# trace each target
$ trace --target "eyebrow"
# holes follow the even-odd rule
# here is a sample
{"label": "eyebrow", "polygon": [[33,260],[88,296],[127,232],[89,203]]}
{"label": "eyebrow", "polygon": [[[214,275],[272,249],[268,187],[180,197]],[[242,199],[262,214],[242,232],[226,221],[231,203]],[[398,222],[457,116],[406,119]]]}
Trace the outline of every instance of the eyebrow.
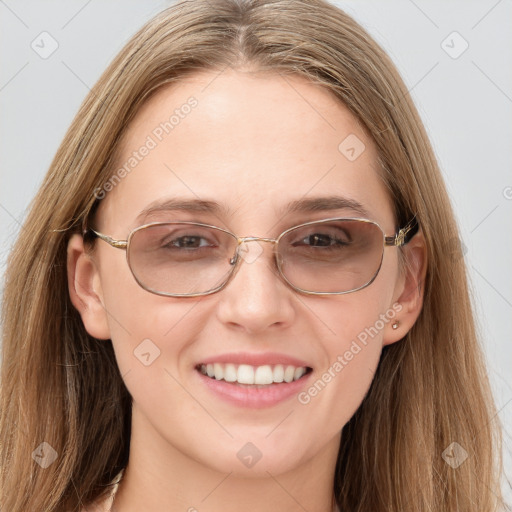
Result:
{"label": "eyebrow", "polygon": [[[213,200],[195,199],[188,199],[175,197],[152,203],[143,209],[137,217],[136,221],[141,221],[154,214],[176,211],[208,213],[219,216],[223,215],[229,217],[232,213],[231,209]],[[304,198],[290,202],[278,211],[278,214],[289,213],[307,213],[323,211],[331,211],[343,209],[349,209],[365,217],[369,216],[368,210],[359,202],[350,198],[332,195],[318,197]]]}
{"label": "eyebrow", "polygon": [[198,212],[229,216],[232,213],[230,209],[213,200],[191,199],[182,199],[177,197],[154,202],[150,204],[141,211],[135,220],[139,222],[154,214],[163,213],[173,211]]}
{"label": "eyebrow", "polygon": [[305,198],[291,202],[287,205],[286,209],[291,213],[299,212],[300,213],[304,212],[329,211],[343,209],[349,209],[365,217],[369,216],[368,210],[359,202],[350,198],[332,195],[330,196]]}

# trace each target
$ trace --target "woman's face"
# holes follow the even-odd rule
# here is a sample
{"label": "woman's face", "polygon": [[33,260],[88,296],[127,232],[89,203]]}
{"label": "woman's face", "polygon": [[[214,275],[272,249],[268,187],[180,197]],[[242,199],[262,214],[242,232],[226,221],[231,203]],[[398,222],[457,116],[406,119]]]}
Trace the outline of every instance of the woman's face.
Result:
{"label": "woman's face", "polygon": [[[272,244],[249,242],[247,255],[237,273],[224,289],[211,295],[189,298],[162,297],[140,288],[129,270],[125,253],[97,239],[92,257],[94,268],[94,287],[102,306],[97,314],[84,317],[87,329],[96,336],[112,340],[120,371],[133,400],[132,444],[143,445],[151,457],[179,454],[218,471],[252,475],[276,474],[290,470],[325,452],[334,460],[341,430],[361,403],[371,383],[384,344],[399,340],[406,332],[390,325],[402,316],[397,302],[403,289],[396,248],[385,248],[381,271],[369,287],[344,295],[319,296],[299,294],[278,277],[272,258]],[[332,217],[363,217],[351,207],[289,212],[289,204],[299,200],[338,196],[359,202],[366,210],[368,218],[378,222],[388,236],[396,232],[391,203],[377,170],[375,145],[349,111],[325,90],[298,77],[258,74],[230,70],[200,73],[161,90],[145,104],[128,129],[114,170],[120,179],[112,181],[98,211],[94,228],[117,239],[126,239],[131,230],[146,223],[181,220],[203,222],[228,229],[240,236],[276,237],[286,229],[301,223]],[[227,382],[203,375],[200,368],[207,363],[218,363],[226,374],[226,364],[260,367],[292,366],[312,369],[293,383],[274,383],[264,388]],[[221,206],[218,211],[161,208],[169,199],[214,201]]]}

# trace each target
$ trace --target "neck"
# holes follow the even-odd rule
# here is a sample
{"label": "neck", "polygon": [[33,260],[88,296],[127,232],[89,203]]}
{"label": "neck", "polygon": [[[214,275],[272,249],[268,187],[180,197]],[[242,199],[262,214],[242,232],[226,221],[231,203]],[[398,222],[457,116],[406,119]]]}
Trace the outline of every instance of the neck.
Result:
{"label": "neck", "polygon": [[140,429],[135,412],[132,417],[132,431],[129,461],[115,497],[113,512],[133,512],[143,510],[158,512],[166,510],[182,510],[192,512],[207,512],[211,511],[236,512],[250,508],[251,512],[295,512],[298,508],[312,512],[323,512],[333,510],[333,482],[336,459],[339,443],[339,435],[332,439],[315,455],[295,468],[284,471],[266,469],[263,457],[258,463],[258,473],[246,473],[238,473],[237,461],[224,472],[209,467],[186,455],[183,450],[173,446],[146,425]]}

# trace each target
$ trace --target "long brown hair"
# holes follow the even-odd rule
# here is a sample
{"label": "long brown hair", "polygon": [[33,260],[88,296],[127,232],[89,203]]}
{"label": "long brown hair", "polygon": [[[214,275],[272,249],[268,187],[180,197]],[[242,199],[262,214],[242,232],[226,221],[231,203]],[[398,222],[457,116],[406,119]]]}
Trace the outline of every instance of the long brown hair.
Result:
{"label": "long brown hair", "polygon": [[[0,509],[7,512],[72,512],[106,492],[107,485],[128,460],[132,401],[119,372],[110,341],[99,341],[89,336],[68,295],[66,269],[66,249],[70,234],[78,232],[97,202],[94,193],[113,175],[116,148],[128,125],[146,99],[162,86],[195,71],[247,65],[271,72],[300,75],[330,90],[361,121],[375,141],[382,173],[394,205],[397,225],[403,225],[416,213],[428,246],[428,266],[424,289],[424,306],[416,323],[402,341],[385,347],[373,382],[359,409],[343,429],[334,482],[335,497],[341,510],[353,512],[456,511],[461,510],[496,511],[500,505],[501,434],[475,327],[464,260],[457,246],[459,234],[444,183],[423,125],[403,82],[391,60],[363,28],[341,10],[323,0],[193,0],[180,2],[156,16],[129,41],[87,96],[57,152],[20,233],[7,265],[3,306],[3,347],[0,406]],[[445,462],[442,453],[454,441],[467,451],[468,459],[456,469]],[[55,450],[56,461],[45,469],[35,462],[34,450],[50,450]]]}

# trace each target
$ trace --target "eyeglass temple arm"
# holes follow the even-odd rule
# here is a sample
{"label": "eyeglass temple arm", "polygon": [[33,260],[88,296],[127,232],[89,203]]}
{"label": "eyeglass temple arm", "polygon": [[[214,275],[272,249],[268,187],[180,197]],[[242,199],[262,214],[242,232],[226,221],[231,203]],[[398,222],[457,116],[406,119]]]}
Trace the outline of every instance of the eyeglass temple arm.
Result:
{"label": "eyeglass temple arm", "polygon": [[127,240],[116,240],[109,236],[101,233],[90,228],[89,228],[84,231],[83,236],[90,236],[94,238],[99,238],[107,243],[113,247],[122,249],[126,249],[128,244]]}
{"label": "eyeglass temple arm", "polygon": [[414,236],[418,232],[419,224],[415,215],[410,221],[393,236],[385,236],[385,244],[387,245],[396,246],[400,247],[408,243]]}

